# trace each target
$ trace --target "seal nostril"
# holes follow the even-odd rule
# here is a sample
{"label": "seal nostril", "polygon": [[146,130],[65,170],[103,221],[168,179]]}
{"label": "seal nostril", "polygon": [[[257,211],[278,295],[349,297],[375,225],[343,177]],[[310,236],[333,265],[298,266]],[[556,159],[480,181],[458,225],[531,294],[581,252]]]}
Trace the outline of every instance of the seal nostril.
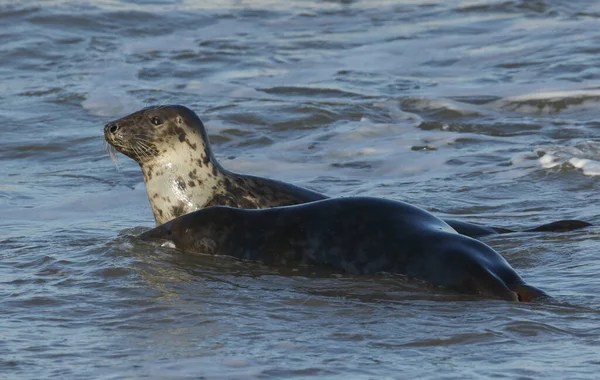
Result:
{"label": "seal nostril", "polygon": [[116,133],[119,128],[118,127],[116,124],[113,124],[109,125],[109,132],[113,134]]}

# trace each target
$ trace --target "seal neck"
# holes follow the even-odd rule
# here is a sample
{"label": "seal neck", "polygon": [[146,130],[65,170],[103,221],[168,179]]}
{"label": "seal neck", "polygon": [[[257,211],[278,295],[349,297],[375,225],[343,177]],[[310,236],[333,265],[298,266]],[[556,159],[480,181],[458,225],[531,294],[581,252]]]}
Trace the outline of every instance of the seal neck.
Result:
{"label": "seal neck", "polygon": [[162,224],[178,217],[202,208],[211,199],[218,190],[223,180],[228,173],[218,164],[210,152],[205,150],[205,154],[211,155],[206,159],[203,155],[197,160],[198,156],[187,153],[158,156],[152,160],[140,164],[143,173],[149,199],[157,225]]}

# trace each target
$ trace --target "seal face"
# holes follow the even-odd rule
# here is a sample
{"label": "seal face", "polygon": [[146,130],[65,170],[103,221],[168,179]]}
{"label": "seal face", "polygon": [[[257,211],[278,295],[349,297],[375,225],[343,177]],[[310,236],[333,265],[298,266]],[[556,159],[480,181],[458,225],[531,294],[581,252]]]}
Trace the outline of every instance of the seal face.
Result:
{"label": "seal face", "polygon": [[303,188],[273,180],[233,173],[220,166],[212,153],[207,134],[202,122],[194,112],[183,106],[167,106],[149,107],[107,124],[104,129],[105,140],[122,153],[135,160],[141,167],[146,185],[148,195],[157,225],[161,224],[180,216],[202,208],[217,205],[254,209],[296,204],[327,198],[326,196]]}
{"label": "seal face", "polygon": [[[191,110],[181,105],[149,107],[107,124],[104,128],[105,140],[119,151],[138,162],[142,170],[149,199],[157,225],[202,208],[219,205],[251,209],[266,208],[299,204],[326,199],[326,195],[296,186],[270,179],[233,173],[221,167],[212,152],[204,125],[197,115]],[[476,237],[490,234],[514,232],[506,229],[482,226],[455,220],[446,220],[456,231],[467,236]],[[584,227],[591,224],[577,221],[559,221],[527,231],[566,231]]]}
{"label": "seal face", "polygon": [[295,206],[256,210],[249,210],[224,207],[211,207],[185,215],[142,234],[140,238],[152,240],[158,239],[171,241],[177,249],[189,253],[229,255],[240,259],[256,261],[272,265],[313,265],[324,266],[352,274],[369,274],[382,272],[402,274],[434,285],[447,287],[460,292],[478,293],[515,301],[529,301],[546,295],[543,291],[528,285],[498,253],[480,241],[459,234],[442,220],[423,210],[402,202],[372,198],[334,198]]}

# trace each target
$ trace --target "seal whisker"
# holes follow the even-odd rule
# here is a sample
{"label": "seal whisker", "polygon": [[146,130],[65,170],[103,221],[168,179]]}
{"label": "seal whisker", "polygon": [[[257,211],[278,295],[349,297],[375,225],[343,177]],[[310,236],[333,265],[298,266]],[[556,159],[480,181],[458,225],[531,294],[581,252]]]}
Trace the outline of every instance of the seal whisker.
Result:
{"label": "seal whisker", "polygon": [[118,160],[117,152],[116,148],[107,142],[105,140],[105,148],[107,151],[111,159],[115,165],[118,171],[120,168]]}
{"label": "seal whisker", "polygon": [[161,104],[158,104],[158,107],[157,107],[159,110],[162,109],[168,105],[166,104],[169,104],[171,100],[174,96],[174,94],[171,94],[167,100]]}
{"label": "seal whisker", "polygon": [[131,149],[137,158],[138,162],[144,162],[136,145],[130,145]]}
{"label": "seal whisker", "polygon": [[142,140],[148,142],[152,142],[152,136],[148,136],[147,134],[141,133],[131,133],[129,136],[130,139],[135,140]]}
{"label": "seal whisker", "polygon": [[151,157],[152,155],[152,148],[150,144],[137,140],[135,146],[137,152],[140,157],[141,158],[146,159]]}
{"label": "seal whisker", "polygon": [[132,135],[135,141],[146,142],[144,143],[152,144],[152,141],[147,139],[147,136],[142,135],[136,136],[137,135]]}
{"label": "seal whisker", "polygon": [[136,144],[136,148],[141,159],[142,159],[145,161],[150,158],[152,157],[151,152],[148,148],[139,144]]}
{"label": "seal whisker", "polygon": [[137,146],[142,149],[147,156],[149,157],[155,154],[156,150],[153,143],[143,140],[137,140]]}

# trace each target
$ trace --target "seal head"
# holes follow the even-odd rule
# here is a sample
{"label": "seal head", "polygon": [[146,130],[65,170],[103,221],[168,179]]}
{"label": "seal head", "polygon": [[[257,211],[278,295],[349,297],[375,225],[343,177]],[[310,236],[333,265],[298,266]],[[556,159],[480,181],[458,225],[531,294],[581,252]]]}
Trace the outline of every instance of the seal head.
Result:
{"label": "seal head", "polygon": [[203,124],[194,112],[183,106],[148,107],[104,126],[105,139],[120,152],[135,160],[141,166],[149,197],[157,223],[162,223],[199,208],[197,204],[208,203],[209,195],[202,191],[189,193],[188,188],[210,188],[217,185],[221,168],[213,157]]}
{"label": "seal head", "polygon": [[104,129],[105,139],[119,151],[141,164],[151,161],[161,154],[167,153],[169,148],[178,149],[181,143],[185,143],[192,151],[198,151],[208,161],[211,155],[210,146],[203,142],[208,141],[204,127],[201,121],[194,112],[183,106],[161,106],[146,108],[113,122],[107,124]]}

